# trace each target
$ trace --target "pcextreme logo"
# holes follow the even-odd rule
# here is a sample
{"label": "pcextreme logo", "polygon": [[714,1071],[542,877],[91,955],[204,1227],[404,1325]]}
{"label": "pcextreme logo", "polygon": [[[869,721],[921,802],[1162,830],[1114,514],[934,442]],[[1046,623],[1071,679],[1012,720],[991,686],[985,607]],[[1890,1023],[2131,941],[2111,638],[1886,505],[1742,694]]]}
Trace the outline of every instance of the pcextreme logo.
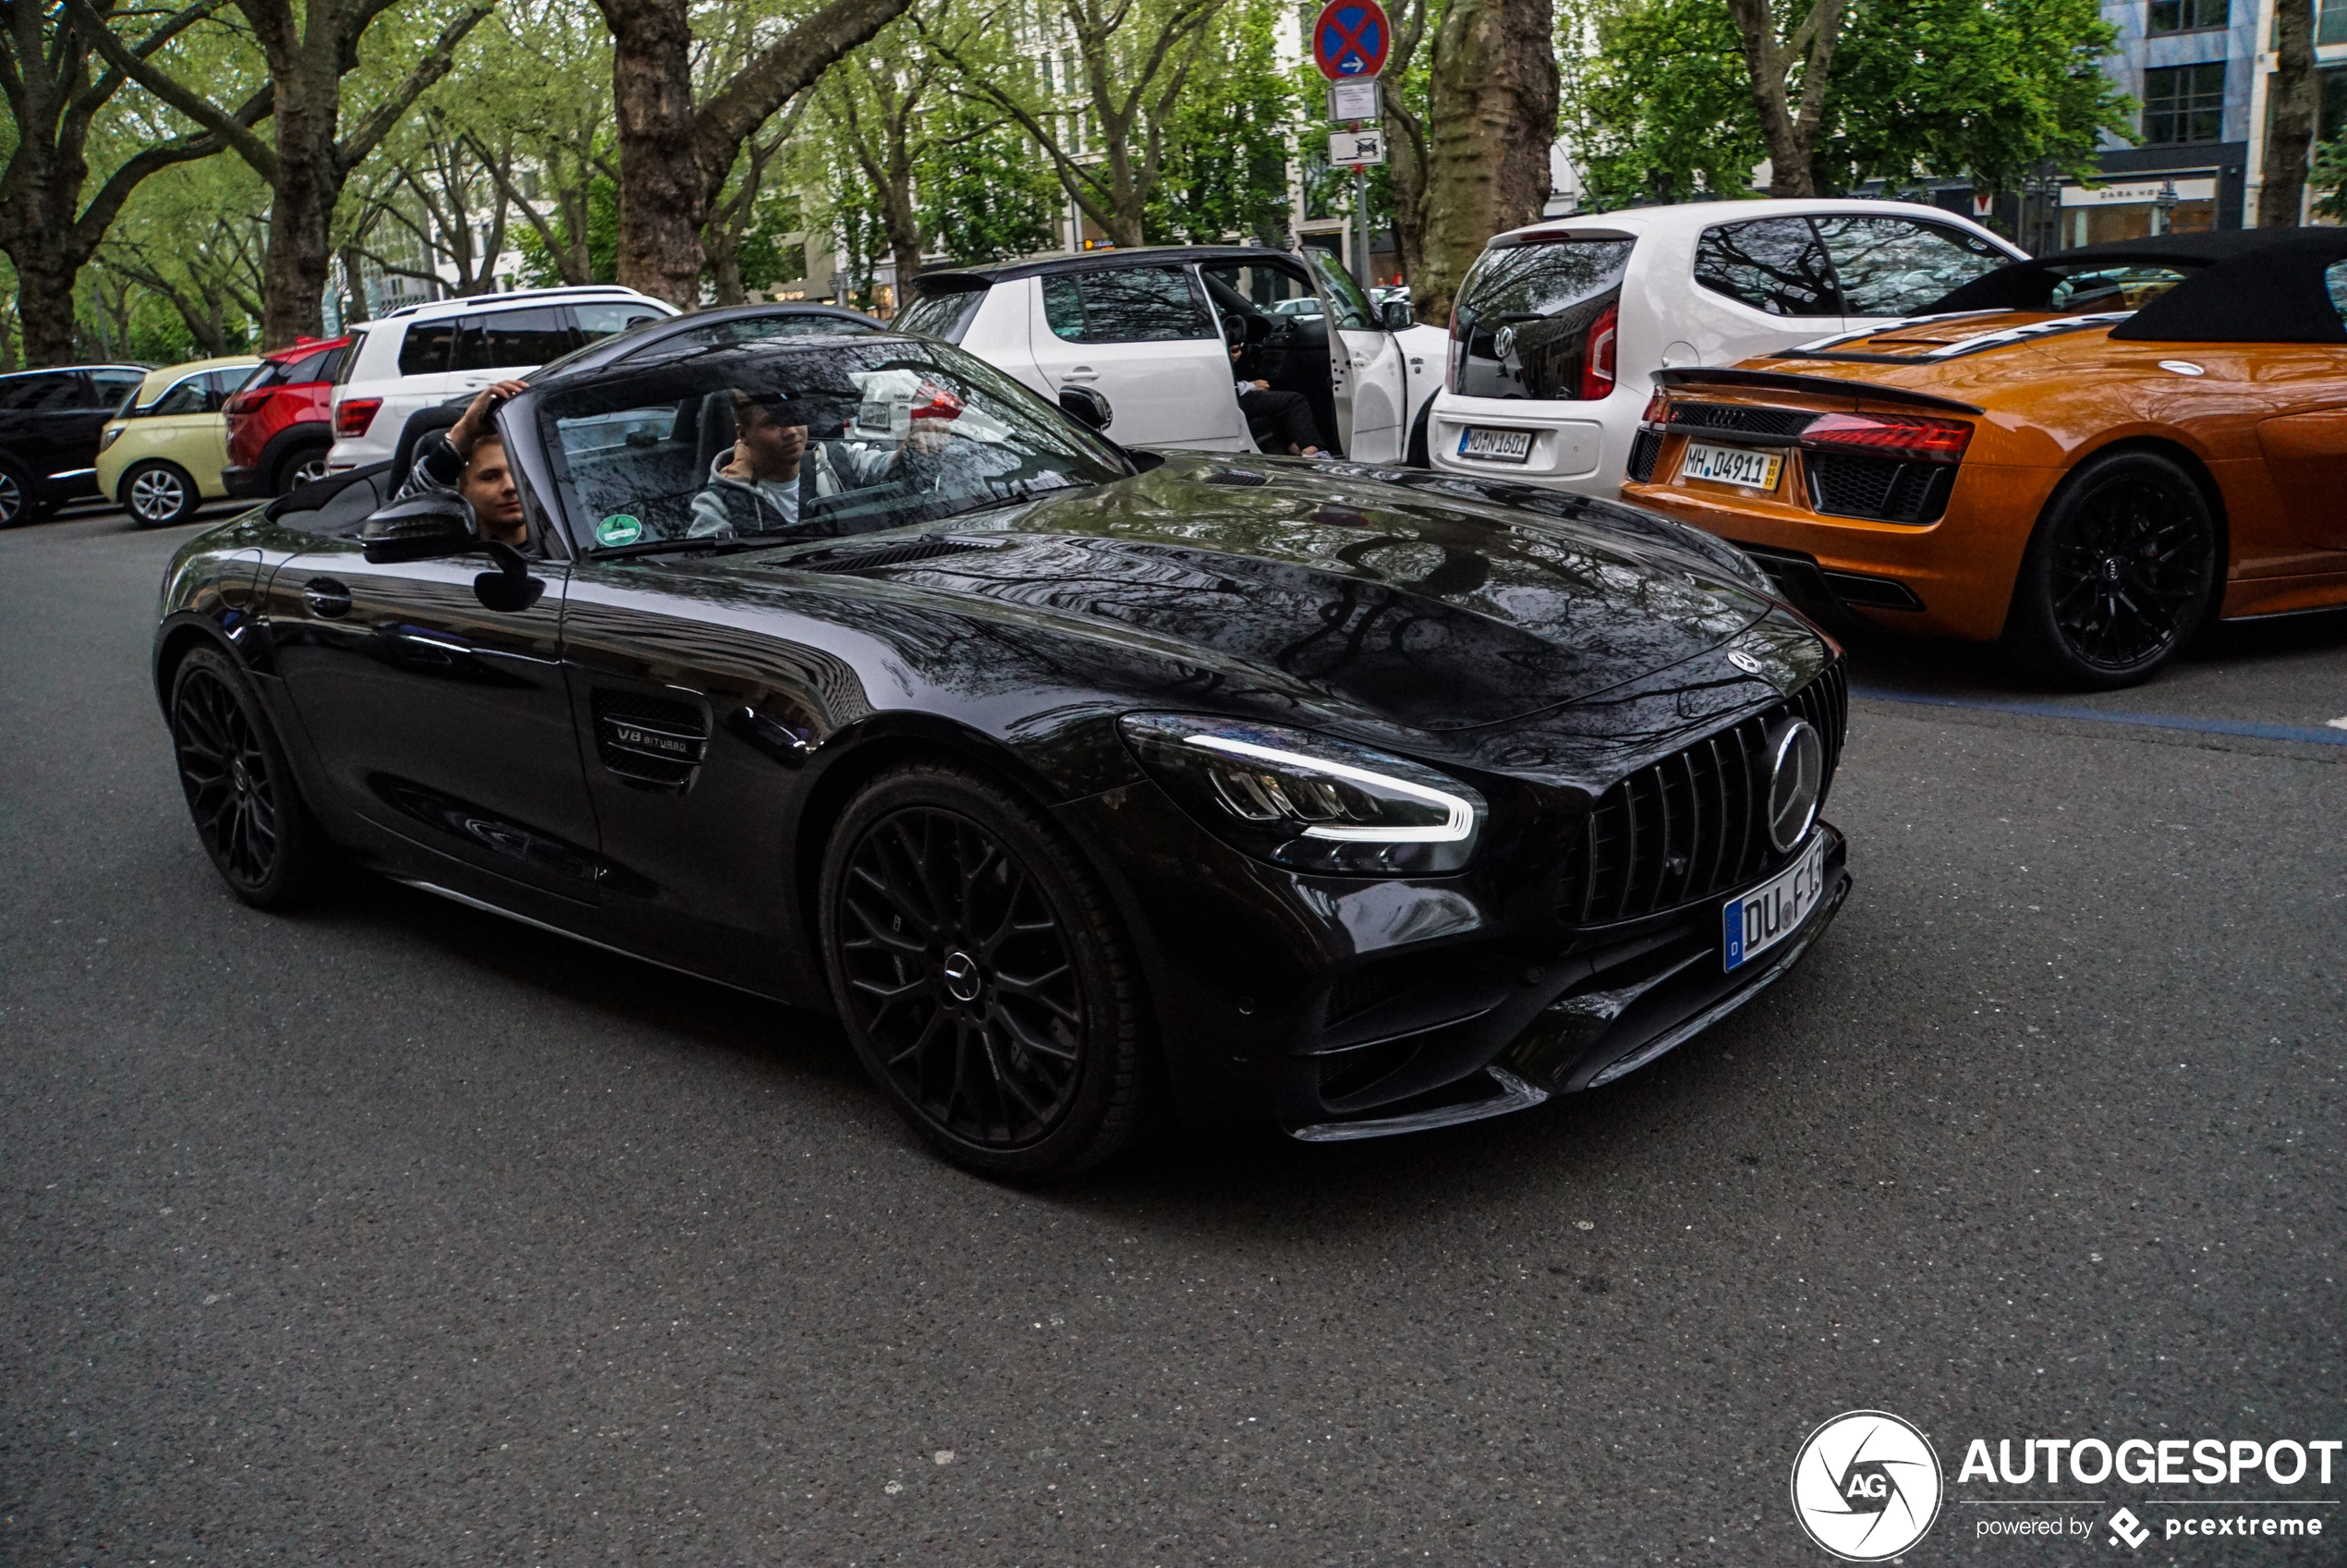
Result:
{"label": "pcextreme logo", "polygon": [[1859,1410],[1834,1416],[1811,1433],[1797,1453],[1792,1476],[1792,1500],[1796,1518],[1816,1544],[1837,1558],[1860,1563],[1883,1561],[1904,1551],[1927,1533],[1940,1512],[1943,1481],[1935,1451],[1918,1429],[1902,1418],[1881,1411]]}

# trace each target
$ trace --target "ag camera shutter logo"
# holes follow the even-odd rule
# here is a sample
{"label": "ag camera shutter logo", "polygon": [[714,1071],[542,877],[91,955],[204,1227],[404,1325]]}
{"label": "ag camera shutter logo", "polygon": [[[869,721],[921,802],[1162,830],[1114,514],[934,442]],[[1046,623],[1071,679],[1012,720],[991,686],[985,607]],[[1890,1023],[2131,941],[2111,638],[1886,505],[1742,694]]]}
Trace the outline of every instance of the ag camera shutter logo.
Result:
{"label": "ag camera shutter logo", "polygon": [[1911,1424],[1886,1412],[1861,1410],[1840,1415],[1813,1430],[1795,1457],[1791,1488],[1794,1514],[1812,1540],[1831,1555],[1851,1562],[1878,1562],[1904,1551],[1929,1531],[1942,1501],[1942,1474],[1930,1442]]}

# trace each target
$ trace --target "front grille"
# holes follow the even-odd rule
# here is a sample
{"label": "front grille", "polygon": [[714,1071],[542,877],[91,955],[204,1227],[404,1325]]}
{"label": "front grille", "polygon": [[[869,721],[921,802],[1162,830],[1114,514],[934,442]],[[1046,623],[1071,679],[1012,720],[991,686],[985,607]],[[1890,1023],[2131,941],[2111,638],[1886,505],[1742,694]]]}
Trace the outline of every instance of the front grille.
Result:
{"label": "front grille", "polygon": [[1903,462],[1891,457],[1811,452],[1804,457],[1811,504],[1820,513],[1911,524],[1935,522],[1944,510],[1956,469],[1949,464]]}
{"label": "front grille", "polygon": [[1788,699],[1620,781],[1602,794],[1569,851],[1556,906],[1561,918],[1573,925],[1602,925],[1666,911],[1749,882],[1791,859],[1769,843],[1765,820],[1768,781],[1763,774],[1769,735],[1787,716],[1806,719],[1824,742],[1825,768],[1820,802],[1830,786],[1843,738],[1847,710],[1846,673],[1838,662]]}
{"label": "front grille", "polygon": [[1758,435],[1797,436],[1818,416],[1813,411],[1759,407],[1676,401],[1670,406],[1670,423],[1674,426],[1696,426],[1717,431],[1738,431]]}
{"label": "front grille", "polygon": [[1644,483],[1650,481],[1661,447],[1663,437],[1661,431],[1643,426],[1637,432],[1630,452],[1627,467],[1628,479],[1633,482]]}

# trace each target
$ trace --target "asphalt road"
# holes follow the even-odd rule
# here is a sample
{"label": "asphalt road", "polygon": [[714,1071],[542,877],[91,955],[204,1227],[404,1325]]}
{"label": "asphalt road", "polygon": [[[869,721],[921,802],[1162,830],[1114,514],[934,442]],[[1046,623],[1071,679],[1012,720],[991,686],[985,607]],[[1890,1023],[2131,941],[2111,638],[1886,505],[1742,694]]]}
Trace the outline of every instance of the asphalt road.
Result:
{"label": "asphalt road", "polygon": [[[2330,1486],[1996,1488],[1956,1480],[1971,1439],[2342,1439],[2342,923],[2347,921],[2347,745],[1864,699],[1830,814],[1850,833],[1856,892],[1803,967],[1736,1019],[1610,1089],[1448,1135],[1329,1148],[1165,1140],[1076,1184],[1034,1194],[984,1185],[930,1159],[864,1084],[834,1027],[371,881],[298,918],[253,913],[224,893],[188,827],[145,666],[159,567],[181,539],[92,512],[0,538],[0,1562],[96,1563],[1257,1564],[1825,1563],[1793,1519],[1787,1477],[1805,1435],[1845,1409],[1891,1410],[1930,1435],[1949,1501],[1908,1563],[2292,1562],[2347,1560],[2347,1461]],[[2347,713],[2347,623],[2225,638],[2152,687],[2075,706],[2313,731]],[[2212,1497],[2328,1522],[2319,1543],[1983,1538],[2026,1496],[2091,1520],[2124,1501],[2157,1529]],[[1990,704],[2013,698],[1957,649],[1862,648],[1865,689]]]}

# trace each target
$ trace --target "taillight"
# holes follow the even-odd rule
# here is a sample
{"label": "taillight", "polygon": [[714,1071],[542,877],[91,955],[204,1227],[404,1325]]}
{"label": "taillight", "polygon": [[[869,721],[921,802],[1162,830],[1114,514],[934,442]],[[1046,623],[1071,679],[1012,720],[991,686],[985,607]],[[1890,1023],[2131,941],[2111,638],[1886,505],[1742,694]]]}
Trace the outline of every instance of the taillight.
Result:
{"label": "taillight", "polygon": [[1460,314],[1454,308],[1452,316],[1449,330],[1450,341],[1448,348],[1445,380],[1445,389],[1455,395],[1459,390],[1459,373],[1465,343]]}
{"label": "taillight", "polygon": [[1890,456],[1910,461],[1958,464],[1973,434],[1973,427],[1962,421],[1920,417],[1830,413],[1816,419],[1802,433],[1801,444],[1805,448],[1855,452]]}
{"label": "taillight", "polygon": [[1645,422],[1656,425],[1668,424],[1670,402],[1663,393],[1658,391],[1652,395],[1642,417]]}
{"label": "taillight", "polygon": [[1591,326],[1585,349],[1579,393],[1581,400],[1597,400],[1609,396],[1616,384],[1616,347],[1619,314],[1618,303],[1609,303]]}
{"label": "taillight", "polygon": [[381,398],[347,399],[334,409],[334,428],[338,437],[357,438],[365,436],[383,403]]}

